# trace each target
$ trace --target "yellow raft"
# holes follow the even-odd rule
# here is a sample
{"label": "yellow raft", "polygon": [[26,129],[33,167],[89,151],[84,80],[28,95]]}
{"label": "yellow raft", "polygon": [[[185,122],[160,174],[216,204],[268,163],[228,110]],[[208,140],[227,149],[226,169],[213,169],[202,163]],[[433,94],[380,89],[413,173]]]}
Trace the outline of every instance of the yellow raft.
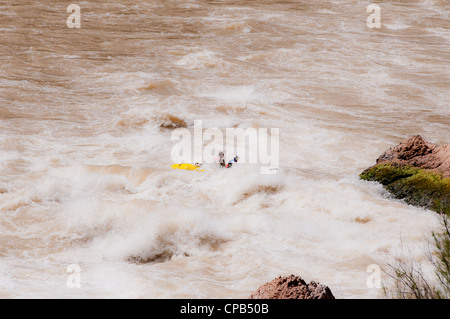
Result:
{"label": "yellow raft", "polygon": [[173,170],[174,169],[180,169],[184,170],[193,171],[203,172],[205,170],[199,170],[200,166],[198,166],[191,164],[175,164],[171,166]]}

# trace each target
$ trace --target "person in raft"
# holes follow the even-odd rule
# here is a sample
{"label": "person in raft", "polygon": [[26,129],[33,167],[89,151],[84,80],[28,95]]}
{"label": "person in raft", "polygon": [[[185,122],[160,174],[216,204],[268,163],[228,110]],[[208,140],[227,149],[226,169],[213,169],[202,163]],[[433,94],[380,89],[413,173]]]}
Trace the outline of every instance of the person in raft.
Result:
{"label": "person in raft", "polygon": [[237,163],[239,159],[239,156],[236,156],[230,161],[229,162],[226,166],[226,168],[231,168],[233,165],[233,163]]}
{"label": "person in raft", "polygon": [[224,153],[222,152],[219,153],[219,158],[218,160],[220,167],[225,168],[231,168],[233,164],[233,163],[237,163],[239,159],[239,156],[235,156],[228,164],[225,164],[225,162]]}
{"label": "person in raft", "polygon": [[226,167],[224,156],[224,153],[222,152],[219,153],[219,157],[218,161],[221,168]]}

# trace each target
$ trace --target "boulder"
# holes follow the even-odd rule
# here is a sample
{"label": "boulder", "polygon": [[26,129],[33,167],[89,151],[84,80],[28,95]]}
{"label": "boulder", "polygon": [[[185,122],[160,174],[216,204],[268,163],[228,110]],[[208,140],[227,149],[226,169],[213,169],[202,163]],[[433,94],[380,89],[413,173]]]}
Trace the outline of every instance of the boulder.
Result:
{"label": "boulder", "polygon": [[421,136],[417,135],[407,139],[395,147],[391,148],[377,159],[377,164],[395,164],[401,166],[410,166],[429,170],[442,175],[445,177],[450,177],[450,144],[439,146],[425,141]]}
{"label": "boulder", "polygon": [[440,213],[446,213],[450,214],[450,144],[439,146],[433,144],[425,141],[421,136],[413,136],[382,154],[377,160],[376,165],[365,170],[360,176],[361,179],[369,181],[376,181],[382,184],[396,199],[402,199],[409,204],[422,207],[433,210]]}
{"label": "boulder", "polygon": [[315,282],[311,282],[308,284],[300,277],[292,275],[287,277],[279,277],[261,286],[255,293],[250,296],[250,299],[335,299],[329,287]]}

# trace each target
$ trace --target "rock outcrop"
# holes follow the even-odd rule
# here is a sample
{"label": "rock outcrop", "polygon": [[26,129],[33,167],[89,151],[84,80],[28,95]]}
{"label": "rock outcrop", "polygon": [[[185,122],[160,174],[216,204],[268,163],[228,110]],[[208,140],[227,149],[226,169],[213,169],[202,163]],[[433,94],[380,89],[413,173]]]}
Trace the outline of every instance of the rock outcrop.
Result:
{"label": "rock outcrop", "polygon": [[313,282],[308,284],[300,277],[292,275],[287,277],[279,277],[261,286],[255,293],[250,296],[250,299],[335,299],[329,287]]}
{"label": "rock outcrop", "polygon": [[364,171],[360,176],[364,180],[380,182],[395,198],[402,199],[409,204],[424,207],[441,213],[445,212],[450,214],[450,144],[439,146],[427,142],[420,136],[413,136],[395,147],[391,148],[378,158],[376,165]]}
{"label": "rock outcrop", "polygon": [[424,169],[432,171],[445,177],[450,177],[450,144],[439,146],[433,144],[425,141],[421,136],[414,136],[401,143],[397,146],[392,148],[387,151],[377,159],[377,164],[395,164],[401,166],[410,166]]}

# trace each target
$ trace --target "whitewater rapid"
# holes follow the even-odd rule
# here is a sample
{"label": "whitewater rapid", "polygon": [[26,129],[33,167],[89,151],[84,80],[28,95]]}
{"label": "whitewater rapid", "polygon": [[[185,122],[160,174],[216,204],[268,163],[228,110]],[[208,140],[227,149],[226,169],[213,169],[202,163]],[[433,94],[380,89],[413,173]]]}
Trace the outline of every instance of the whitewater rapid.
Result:
{"label": "whitewater rapid", "polygon": [[[415,1],[382,4],[382,29],[368,29],[366,23],[368,1],[132,1],[117,0],[113,3],[80,2],[82,26],[79,30],[66,28],[66,4],[41,1],[1,2],[0,81],[0,297],[101,298],[246,298],[262,284],[278,276],[294,274],[328,285],[337,298],[382,298],[382,290],[367,286],[370,264],[384,268],[398,256],[414,259],[428,270],[424,253],[429,248],[431,232],[440,224],[434,213],[390,199],[380,185],[359,180],[358,175],[383,152],[411,135],[419,134],[439,145],[450,141],[449,82],[449,8],[446,1]],[[173,126],[184,126],[190,130],[199,119],[205,128],[278,128],[280,133],[279,171],[273,175],[260,174],[260,166],[242,163],[227,171],[207,164],[203,173],[172,170]],[[80,289],[67,287],[71,264],[80,268]]]}

